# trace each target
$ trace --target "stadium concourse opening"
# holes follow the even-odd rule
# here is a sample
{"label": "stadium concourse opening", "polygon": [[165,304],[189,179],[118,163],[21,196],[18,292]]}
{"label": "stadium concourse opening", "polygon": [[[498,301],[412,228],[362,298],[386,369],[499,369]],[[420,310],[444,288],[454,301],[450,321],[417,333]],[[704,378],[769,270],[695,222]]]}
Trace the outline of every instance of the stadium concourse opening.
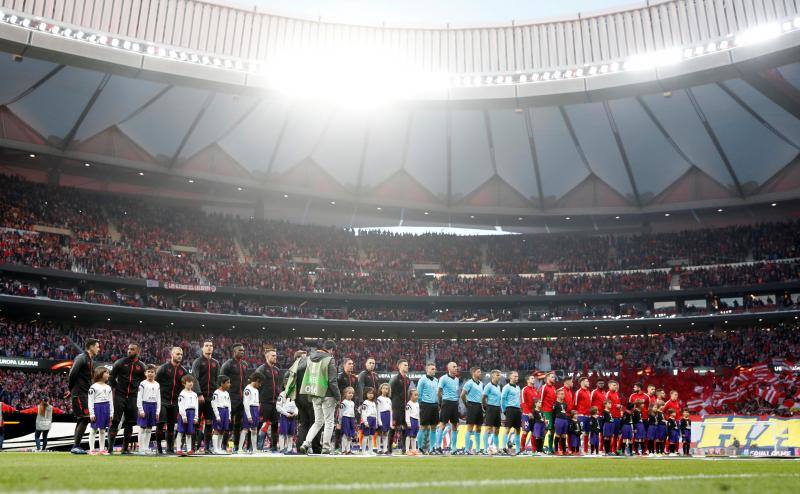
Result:
{"label": "stadium concourse opening", "polygon": [[530,21],[429,24],[393,19],[378,23],[332,17],[276,14],[266,5],[197,1],[0,2],[0,452],[0,489],[3,493],[274,492],[453,490],[476,492],[603,491],[629,487],[646,492],[792,490],[800,489],[800,14],[797,3],[780,0],[661,0],[623,6],[610,0],[606,10]]}

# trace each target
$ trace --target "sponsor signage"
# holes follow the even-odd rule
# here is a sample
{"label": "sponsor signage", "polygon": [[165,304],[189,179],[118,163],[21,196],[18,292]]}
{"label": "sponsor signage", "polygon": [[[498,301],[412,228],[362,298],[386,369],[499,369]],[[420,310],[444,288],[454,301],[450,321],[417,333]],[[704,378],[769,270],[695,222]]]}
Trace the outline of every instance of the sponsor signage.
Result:
{"label": "sponsor signage", "polygon": [[40,360],[36,359],[21,358],[15,357],[0,357],[0,367],[25,368],[31,368],[36,369],[40,368]]}
{"label": "sponsor signage", "polygon": [[58,371],[71,366],[71,361],[64,361],[44,359],[34,359],[22,357],[0,357],[0,368],[14,368],[21,369],[44,370],[49,370]]}
{"label": "sponsor signage", "polygon": [[163,282],[162,287],[166,289],[173,290],[204,292],[212,293],[216,291],[216,286],[212,285],[190,284],[184,284],[169,282]]}

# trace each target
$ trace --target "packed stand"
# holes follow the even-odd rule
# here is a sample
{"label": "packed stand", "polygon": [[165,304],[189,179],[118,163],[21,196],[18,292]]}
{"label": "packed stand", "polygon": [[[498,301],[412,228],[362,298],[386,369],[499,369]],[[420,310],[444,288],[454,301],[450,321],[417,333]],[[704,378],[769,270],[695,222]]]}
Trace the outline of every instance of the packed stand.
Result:
{"label": "packed stand", "polygon": [[69,400],[64,398],[67,392],[67,381],[66,376],[58,376],[51,372],[21,371],[5,369],[0,368],[0,402],[7,404],[18,410],[29,408],[37,405],[43,396],[48,397],[53,406],[62,410],[70,410]]}
{"label": "packed stand", "polygon": [[36,320],[32,321],[12,320],[5,317],[0,317],[0,356],[33,358],[59,360],[72,359],[76,354],[76,349],[65,335],[61,333],[55,324]]}
{"label": "packed stand", "polygon": [[[800,254],[800,225],[799,221],[668,233],[632,235],[606,235],[570,234],[469,237],[434,234],[416,236],[374,232],[355,232],[339,228],[293,225],[285,222],[235,219],[171,204],[144,203],[138,199],[35,184],[0,175],[0,262],[105,275],[182,283],[253,288],[272,291],[412,296],[443,295],[483,296],[640,292],[663,290],[669,287],[669,273],[642,269],[667,268],[671,261],[687,266],[794,258]],[[750,266],[723,266],[685,271],[680,281],[683,288],[754,284],[798,279],[797,264],[767,263]],[[435,280],[414,273],[414,263],[437,263],[443,276]],[[70,229],[74,236],[30,232],[37,225]],[[460,277],[455,275],[482,273],[484,246],[494,276]],[[109,224],[115,225],[119,235],[110,235]],[[237,250],[234,238],[241,239],[242,253]],[[545,272],[549,273],[527,277],[518,274]]]}
{"label": "packed stand", "polygon": [[[391,369],[398,357],[411,353],[425,353],[411,365],[412,370],[423,370],[424,362],[432,348],[437,363],[443,365],[452,359],[465,369],[473,365],[526,370],[539,368],[540,359],[546,350],[552,369],[591,369],[701,367],[732,368],[777,358],[793,359],[800,354],[800,328],[794,324],[763,328],[607,336],[542,338],[448,339],[340,339],[337,352],[340,356],[361,359],[366,355],[374,355],[380,369]],[[245,345],[248,358],[258,361],[265,345],[281,349],[282,363],[289,363],[294,351],[308,344],[303,338],[283,338],[259,333],[194,331],[121,326],[60,328],[57,324],[39,321],[22,322],[0,319],[1,329],[12,328],[14,332],[1,339],[0,355],[36,358],[71,358],[88,336],[102,340],[100,361],[112,361],[124,355],[128,342],[138,342],[142,348],[142,359],[149,362],[166,360],[173,345],[184,347],[187,359],[198,357],[204,339],[213,339],[221,355],[226,356],[230,344],[240,341]]]}
{"label": "packed stand", "polygon": [[743,285],[756,285],[794,281],[800,279],[800,262],[770,262],[733,266],[720,266],[687,270],[680,274],[680,284],[682,289],[695,288],[702,288]]}

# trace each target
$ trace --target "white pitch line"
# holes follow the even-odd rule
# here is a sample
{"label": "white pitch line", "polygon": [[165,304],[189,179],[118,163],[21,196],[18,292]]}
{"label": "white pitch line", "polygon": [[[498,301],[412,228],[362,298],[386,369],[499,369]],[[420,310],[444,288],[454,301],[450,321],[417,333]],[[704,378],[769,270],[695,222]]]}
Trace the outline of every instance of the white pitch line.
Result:
{"label": "white pitch line", "polygon": [[[494,479],[452,480],[417,482],[354,483],[249,485],[238,486],[198,487],[162,489],[143,488],[135,489],[100,489],[11,491],[7,494],[140,494],[144,492],[151,494],[242,494],[349,491],[371,491],[437,488],[485,488],[515,486],[533,486],[554,484],[563,485],[564,478],[544,478],[542,479]],[[571,484],[615,483],[677,481],[733,480],[768,478],[787,478],[800,479],[800,474],[712,474],[618,477],[590,477],[569,479]]]}

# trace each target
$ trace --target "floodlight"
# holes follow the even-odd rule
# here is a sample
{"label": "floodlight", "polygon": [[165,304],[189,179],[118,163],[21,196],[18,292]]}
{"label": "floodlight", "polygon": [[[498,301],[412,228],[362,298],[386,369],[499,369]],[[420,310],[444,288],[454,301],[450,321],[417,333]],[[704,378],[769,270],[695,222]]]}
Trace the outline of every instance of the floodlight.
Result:
{"label": "floodlight", "polygon": [[756,26],[745,31],[736,37],[736,43],[741,46],[744,46],[761,43],[772,39],[780,35],[780,27],[776,22],[759,26]]}

